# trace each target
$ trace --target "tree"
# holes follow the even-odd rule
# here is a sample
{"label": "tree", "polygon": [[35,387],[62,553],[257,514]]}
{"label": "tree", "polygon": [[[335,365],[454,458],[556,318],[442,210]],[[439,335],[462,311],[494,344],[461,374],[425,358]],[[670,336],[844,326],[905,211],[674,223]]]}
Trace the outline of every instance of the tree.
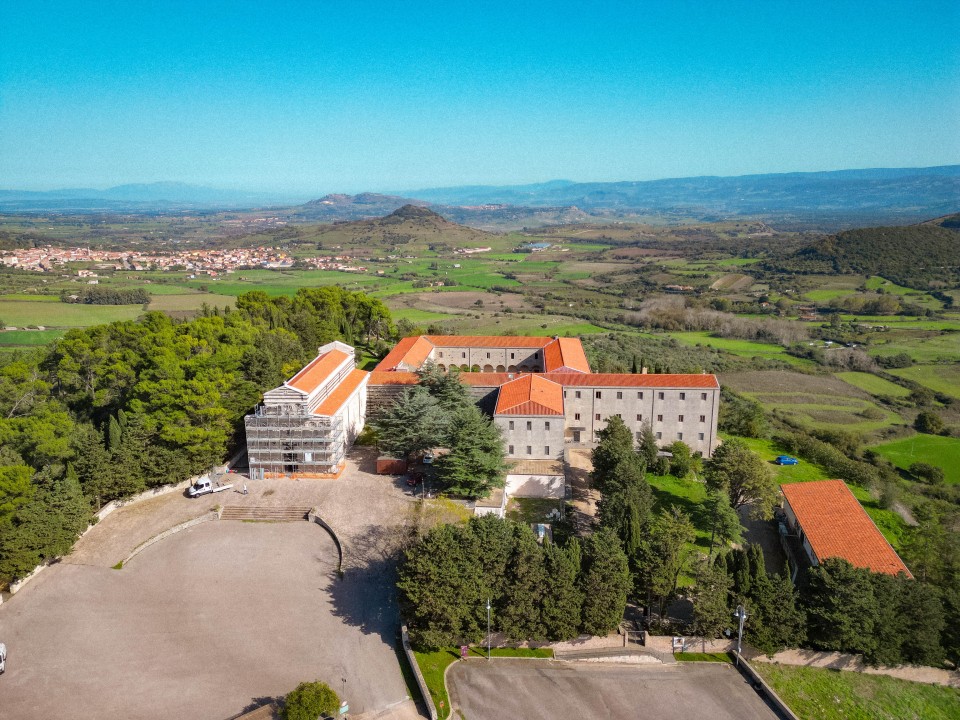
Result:
{"label": "tree", "polygon": [[566,547],[561,547],[552,543],[546,543],[543,547],[543,553],[545,577],[542,596],[541,617],[548,639],[556,641],[572,639],[577,636],[581,622],[581,611],[584,598],[581,590],[578,586],[577,580],[580,569],[579,544],[574,540]]}
{"label": "tree", "polygon": [[689,517],[676,507],[671,507],[669,511],[663,510],[654,519],[650,526],[648,535],[639,546],[634,557],[634,562],[637,579],[637,588],[648,595],[648,607],[652,597],[659,601],[659,614],[662,616],[666,600],[676,589],[680,574],[686,569],[691,550],[690,546],[695,538],[695,531]]}
{"label": "tree", "polygon": [[713,551],[716,544],[724,546],[741,541],[743,528],[738,513],[731,507],[728,493],[720,491],[711,491],[708,496],[705,506],[711,520],[711,534],[709,554],[712,558]]}
{"label": "tree", "polygon": [[729,496],[731,505],[735,510],[747,504],[752,505],[752,515],[768,520],[772,515],[772,509],[776,499],[777,489],[773,473],[758,455],[749,449],[743,441],[738,439],[732,439],[725,442],[714,451],[713,457],[706,465],[706,483],[709,490],[726,492]]}
{"label": "tree", "polygon": [[914,427],[918,432],[935,435],[940,433],[944,430],[944,425],[943,421],[936,413],[928,411],[923,411],[918,414],[914,422]]}
{"label": "tree", "polygon": [[505,592],[500,607],[498,628],[509,637],[516,640],[546,640],[547,633],[541,615],[547,578],[544,566],[543,552],[532,531],[528,525],[513,524],[513,545],[505,576]]}
{"label": "tree", "polygon": [[869,571],[854,567],[845,560],[837,558],[827,558],[820,565],[807,569],[807,581],[803,594],[803,604],[808,620],[808,637],[811,644],[818,649],[871,654],[877,645],[875,637],[878,606]]}
{"label": "tree", "polygon": [[751,615],[746,626],[745,637],[750,644],[771,655],[787,647],[795,647],[804,639],[805,633],[806,619],[803,612],[798,608],[795,588],[789,578],[778,575],[769,576],[765,575],[754,583],[747,605]]}
{"label": "tree", "polygon": [[727,597],[731,582],[729,577],[723,569],[716,566],[705,557],[700,556],[694,573],[695,581],[692,597],[695,633],[707,639],[718,637],[724,628],[729,626],[730,619]]}
{"label": "tree", "polygon": [[910,465],[909,470],[910,474],[922,482],[934,485],[943,485],[945,481],[945,474],[942,468],[923,462],[915,462]]}
{"label": "tree", "polygon": [[448,419],[445,413],[441,410],[438,401],[424,388],[419,386],[405,391],[398,400],[371,423],[377,434],[379,446],[383,451],[399,457],[406,457],[412,453],[423,451],[441,444],[446,437]]}
{"label": "tree", "polygon": [[649,422],[645,422],[642,427],[639,445],[639,453],[644,460],[646,469],[652,470],[658,459],[659,448],[655,434]]}
{"label": "tree", "polygon": [[615,490],[612,495],[604,495],[598,504],[598,511],[601,527],[607,527],[613,530],[621,541],[628,556],[634,553],[642,540],[644,528],[647,524],[652,503],[652,494],[646,482],[641,485],[636,484]]}
{"label": "tree", "polygon": [[450,452],[439,457],[435,462],[437,480],[452,494],[473,498],[486,496],[492,489],[504,486],[506,474],[505,456],[500,428],[496,425],[474,405],[470,404],[463,407],[454,415],[448,444]]}
{"label": "tree", "polygon": [[673,455],[670,461],[670,473],[676,477],[681,479],[687,476],[691,471],[693,460],[690,448],[687,444],[682,441],[678,440],[668,446],[667,450]]}
{"label": "tree", "polygon": [[419,385],[427,389],[431,396],[436,398],[440,407],[447,412],[452,414],[474,404],[468,393],[466,388],[460,380],[458,372],[452,371],[448,373],[441,370],[433,363],[428,361],[417,373],[419,378]]}
{"label": "tree", "polygon": [[285,698],[282,713],[283,720],[316,720],[322,716],[334,716],[340,709],[340,697],[325,683],[316,681],[300,683],[295,690],[291,691]]}
{"label": "tree", "polygon": [[614,482],[618,474],[629,468],[638,471],[642,478],[644,470],[643,461],[634,450],[632,433],[619,416],[615,415],[609,418],[606,426],[597,433],[599,440],[597,447],[592,451],[591,457],[593,468],[591,479],[593,486],[602,493],[611,489],[607,486]]}
{"label": "tree", "polygon": [[631,583],[628,561],[614,532],[608,528],[602,528],[585,540],[580,584],[584,597],[582,612],[582,625],[585,632],[592,635],[605,635],[616,628],[622,620]]}

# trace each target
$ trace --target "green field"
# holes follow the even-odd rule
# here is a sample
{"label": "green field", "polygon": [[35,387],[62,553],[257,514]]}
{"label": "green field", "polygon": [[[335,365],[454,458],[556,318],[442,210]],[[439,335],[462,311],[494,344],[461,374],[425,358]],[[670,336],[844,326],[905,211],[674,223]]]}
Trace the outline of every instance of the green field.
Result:
{"label": "green field", "polygon": [[235,297],[228,295],[217,295],[206,293],[191,293],[187,294],[162,294],[152,299],[148,306],[149,311],[174,312],[182,313],[199,311],[203,305],[221,308],[234,305]]}
{"label": "green field", "polygon": [[753,667],[774,689],[784,701],[800,718],[815,720],[955,720],[960,714],[960,693],[958,689],[912,682],[880,675],[868,675],[856,672],[781,665],[763,662],[754,662]]}
{"label": "green field", "polygon": [[836,377],[875,396],[884,396],[905,397],[911,393],[908,389],[870,373],[860,372],[840,372],[835,374]]}
{"label": "green field", "polygon": [[[953,364],[951,365],[922,365],[889,371],[894,375],[915,381],[927,387],[936,392],[940,392],[960,399],[960,365]],[[0,314],[4,311],[0,305]]]}
{"label": "green field", "polygon": [[888,459],[896,466],[905,470],[914,462],[924,462],[944,469],[947,483],[960,483],[960,439],[947,437],[918,434],[910,437],[875,446],[873,449]]}
{"label": "green field", "polygon": [[121,320],[134,320],[144,313],[142,305],[88,305],[51,302],[45,300],[7,300],[0,295],[0,321],[9,326],[24,327],[32,325],[50,327],[84,327]]}
{"label": "green field", "polygon": [[45,345],[63,335],[64,330],[56,329],[52,330],[36,331],[27,330],[5,331],[0,331],[0,346],[34,346]]}

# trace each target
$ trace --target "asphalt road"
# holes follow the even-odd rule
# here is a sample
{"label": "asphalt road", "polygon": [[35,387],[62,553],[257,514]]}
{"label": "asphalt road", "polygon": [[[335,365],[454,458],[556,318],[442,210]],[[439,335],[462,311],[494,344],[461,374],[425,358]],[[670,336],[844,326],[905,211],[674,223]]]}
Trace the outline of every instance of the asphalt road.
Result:
{"label": "asphalt road", "polygon": [[600,663],[565,663],[552,661],[496,659],[488,663],[482,660],[455,663],[447,675],[452,707],[460,709],[468,720],[501,720],[505,718],[522,718],[526,720],[635,720],[639,718],[666,720],[776,720],[778,716],[731,665],[715,663],[692,663],[663,666],[634,666]]}
{"label": "asphalt road", "polygon": [[0,606],[0,635],[8,648],[7,674],[0,676],[0,717],[9,720],[64,718],[206,718],[212,720],[230,717],[258,700],[285,695],[301,681],[321,679],[347,698],[354,715],[404,703],[407,693],[393,648],[398,619],[388,583],[372,568],[370,574],[348,572],[345,580],[335,579],[336,551],[327,533],[313,522],[257,523],[222,521],[205,523],[170,537],[145,550],[122,569],[60,563],[44,571],[25,590]]}

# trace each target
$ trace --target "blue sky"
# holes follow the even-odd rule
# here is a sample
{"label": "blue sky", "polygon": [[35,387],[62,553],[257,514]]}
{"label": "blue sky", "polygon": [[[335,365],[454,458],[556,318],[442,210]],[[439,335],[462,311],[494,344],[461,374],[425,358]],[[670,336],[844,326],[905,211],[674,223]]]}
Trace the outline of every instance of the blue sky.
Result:
{"label": "blue sky", "polygon": [[312,2],[20,2],[9,0],[0,6],[0,187],[41,189],[169,180],[228,187],[313,193],[545,181],[554,178],[594,181],[872,167],[906,167],[960,163],[960,2],[707,2],[543,3],[318,1]]}

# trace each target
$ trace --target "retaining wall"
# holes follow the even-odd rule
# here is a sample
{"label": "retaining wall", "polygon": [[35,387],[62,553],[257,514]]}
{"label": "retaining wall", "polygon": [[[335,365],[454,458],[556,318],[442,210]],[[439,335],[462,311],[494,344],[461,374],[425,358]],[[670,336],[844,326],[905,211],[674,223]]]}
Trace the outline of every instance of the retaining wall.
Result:
{"label": "retaining wall", "polygon": [[153,544],[174,534],[199,524],[210,521],[219,519],[220,515],[219,511],[215,511],[183,523],[178,524],[138,545],[122,562],[123,565],[127,564],[132,558]]}
{"label": "retaining wall", "polygon": [[[709,653],[720,653],[734,651],[736,647],[736,640],[716,639],[706,640],[702,637],[690,636],[685,636],[680,639],[688,652]],[[644,631],[643,636],[643,646],[657,651],[670,653],[674,652],[674,636],[656,636]]]}
{"label": "retaining wall", "polygon": [[329,524],[326,523],[317,513],[315,507],[309,511],[308,516],[309,521],[317,523],[329,533],[335,544],[338,551],[338,564],[337,571],[338,575],[342,577],[344,570],[344,553],[342,544],[336,533]]}
{"label": "retaining wall", "polygon": [[404,623],[401,627],[401,634],[403,649],[409,664],[414,674],[429,716],[431,720],[438,720],[438,713],[428,687],[422,674],[410,644],[407,626]]}
{"label": "retaining wall", "polygon": [[[745,658],[739,655],[739,669],[751,682],[761,690],[775,708],[788,720],[801,720],[754,669]],[[733,650],[733,655],[737,658],[737,652]]]}

